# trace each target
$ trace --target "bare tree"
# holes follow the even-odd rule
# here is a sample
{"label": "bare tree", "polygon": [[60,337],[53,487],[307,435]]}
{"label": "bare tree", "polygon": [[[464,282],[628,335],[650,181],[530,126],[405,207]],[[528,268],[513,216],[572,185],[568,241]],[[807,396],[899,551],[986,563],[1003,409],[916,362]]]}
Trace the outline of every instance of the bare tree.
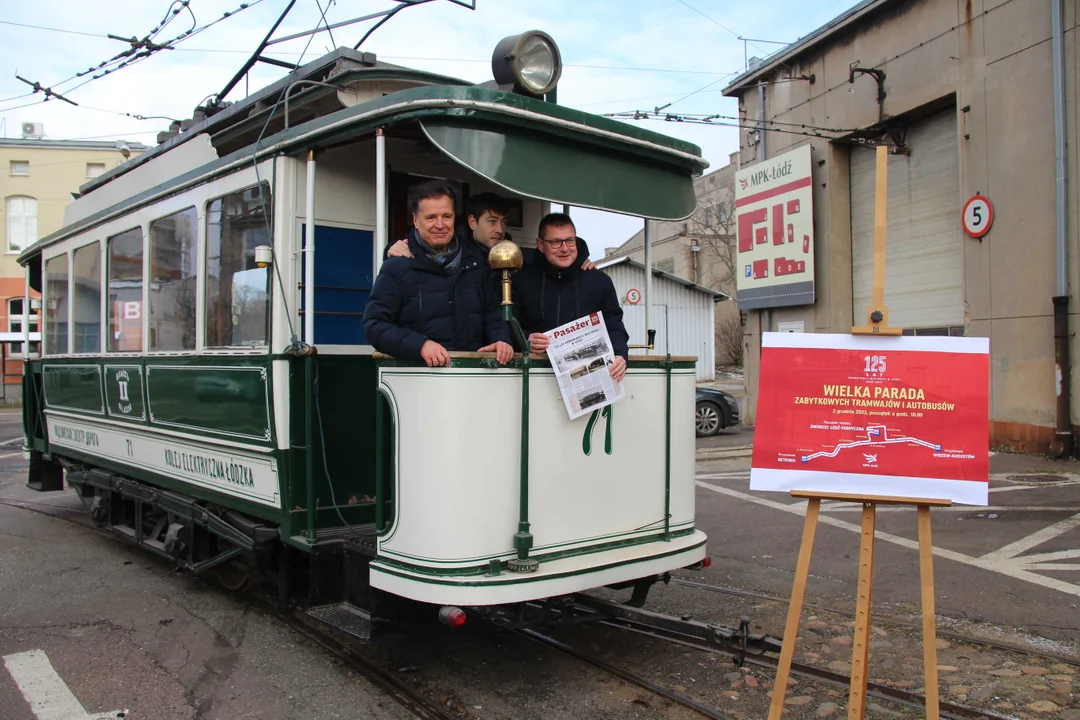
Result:
{"label": "bare tree", "polygon": [[699,207],[688,223],[688,234],[697,240],[701,249],[700,253],[699,282],[719,290],[732,297],[736,296],[737,245],[736,234],[736,220],[733,178],[721,179],[721,184],[700,198]]}
{"label": "bare tree", "polygon": [[[697,277],[699,282],[735,298],[737,294],[738,251],[736,233],[736,215],[733,174],[718,177],[720,183],[699,197],[698,209],[688,222],[687,233],[699,245]],[[733,302],[726,302],[717,306],[716,351],[718,364],[742,365],[744,344],[742,316]]]}
{"label": "bare tree", "polygon": [[744,330],[741,318],[742,314],[736,310],[735,312],[727,312],[718,320],[715,331],[715,346],[718,364],[724,364],[721,360],[727,360],[727,364],[742,367],[744,355]]}

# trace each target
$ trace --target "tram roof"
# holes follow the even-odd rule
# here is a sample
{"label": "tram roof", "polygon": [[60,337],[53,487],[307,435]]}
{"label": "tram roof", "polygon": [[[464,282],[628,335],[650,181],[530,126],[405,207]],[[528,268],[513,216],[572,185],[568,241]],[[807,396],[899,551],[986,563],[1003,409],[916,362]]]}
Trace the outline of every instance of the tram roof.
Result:
{"label": "tram roof", "polygon": [[[244,165],[276,156],[344,145],[374,134],[375,128],[417,125],[437,148],[453,160],[518,195],[663,220],[688,218],[696,206],[692,178],[709,166],[698,146],[646,129],[538,99],[394,66],[367,65],[336,74],[332,80],[378,70],[380,79],[424,78],[429,84],[397,91],[316,117],[263,138],[257,144],[237,142],[237,135],[264,127],[265,118],[258,116],[296,79],[294,75],[209,118],[123,166],[127,171],[191,139],[215,132],[228,134],[237,149],[78,219],[26,249],[18,259],[24,265],[45,247],[117,216],[231,172]],[[353,60],[360,54],[343,48],[317,61],[324,72],[343,57]],[[117,176],[113,173],[83,186],[88,191]]]}
{"label": "tram roof", "polygon": [[[194,118],[183,122],[181,131],[153,148],[87,182],[80,187],[80,193],[87,193],[204,133],[212,136],[246,121],[271,108],[283,98],[285,92],[292,83],[307,80],[342,85],[360,78],[369,79],[379,78],[413,80],[433,85],[473,85],[470,82],[457,78],[378,61],[374,53],[357,51],[346,47],[341,47],[297,68],[281,79],[211,114],[198,107]],[[311,88],[291,96],[291,102],[299,104],[311,92]],[[325,88],[313,88],[325,92]],[[284,112],[279,106],[278,113]]]}

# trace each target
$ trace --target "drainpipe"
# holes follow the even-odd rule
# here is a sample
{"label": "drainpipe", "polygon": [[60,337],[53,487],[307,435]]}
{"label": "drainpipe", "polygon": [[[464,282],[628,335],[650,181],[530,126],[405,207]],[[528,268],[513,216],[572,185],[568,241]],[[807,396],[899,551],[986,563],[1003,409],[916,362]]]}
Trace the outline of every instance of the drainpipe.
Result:
{"label": "drainpipe", "polygon": [[[758,104],[760,128],[759,131],[758,158],[759,162],[764,162],[767,156],[766,149],[766,131],[765,108],[765,83],[759,82],[757,87],[758,91]],[[761,334],[771,331],[772,322],[771,317],[771,308],[765,308],[762,310],[761,323]]]}
{"label": "drainpipe", "polygon": [[1065,123],[1062,0],[1051,0],[1052,22],[1053,86],[1056,168],[1057,293],[1053,298],[1054,316],[1057,416],[1055,439],[1050,448],[1052,456],[1061,458],[1070,456],[1075,448],[1071,419],[1071,367],[1069,350],[1068,302],[1067,211],[1066,188],[1067,179],[1064,128]]}

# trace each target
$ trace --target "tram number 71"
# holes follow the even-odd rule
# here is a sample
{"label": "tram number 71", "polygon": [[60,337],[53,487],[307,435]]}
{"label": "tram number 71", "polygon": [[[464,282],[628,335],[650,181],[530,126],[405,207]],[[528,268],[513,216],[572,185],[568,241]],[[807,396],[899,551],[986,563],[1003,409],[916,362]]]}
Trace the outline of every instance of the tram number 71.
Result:
{"label": "tram number 71", "polygon": [[587,456],[591,455],[593,430],[601,414],[606,418],[606,425],[604,446],[604,450],[607,455],[612,455],[612,406],[609,405],[599,410],[596,410],[591,414],[584,431],[582,445],[583,452]]}

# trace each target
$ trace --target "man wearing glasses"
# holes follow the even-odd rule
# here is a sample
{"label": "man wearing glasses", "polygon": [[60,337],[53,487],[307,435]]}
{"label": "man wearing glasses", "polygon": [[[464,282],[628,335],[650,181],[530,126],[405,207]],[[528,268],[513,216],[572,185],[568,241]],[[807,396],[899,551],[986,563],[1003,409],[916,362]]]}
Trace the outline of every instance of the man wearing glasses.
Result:
{"label": "man wearing glasses", "polygon": [[516,311],[533,353],[543,353],[547,348],[550,340],[544,333],[591,313],[601,311],[616,357],[609,369],[614,380],[621,381],[625,375],[629,336],[622,321],[623,313],[612,281],[604,272],[586,272],[581,268],[585,257],[579,253],[575,227],[569,215],[552,212],[540,221],[537,243],[538,253],[532,263],[524,267],[513,276],[513,291]]}

